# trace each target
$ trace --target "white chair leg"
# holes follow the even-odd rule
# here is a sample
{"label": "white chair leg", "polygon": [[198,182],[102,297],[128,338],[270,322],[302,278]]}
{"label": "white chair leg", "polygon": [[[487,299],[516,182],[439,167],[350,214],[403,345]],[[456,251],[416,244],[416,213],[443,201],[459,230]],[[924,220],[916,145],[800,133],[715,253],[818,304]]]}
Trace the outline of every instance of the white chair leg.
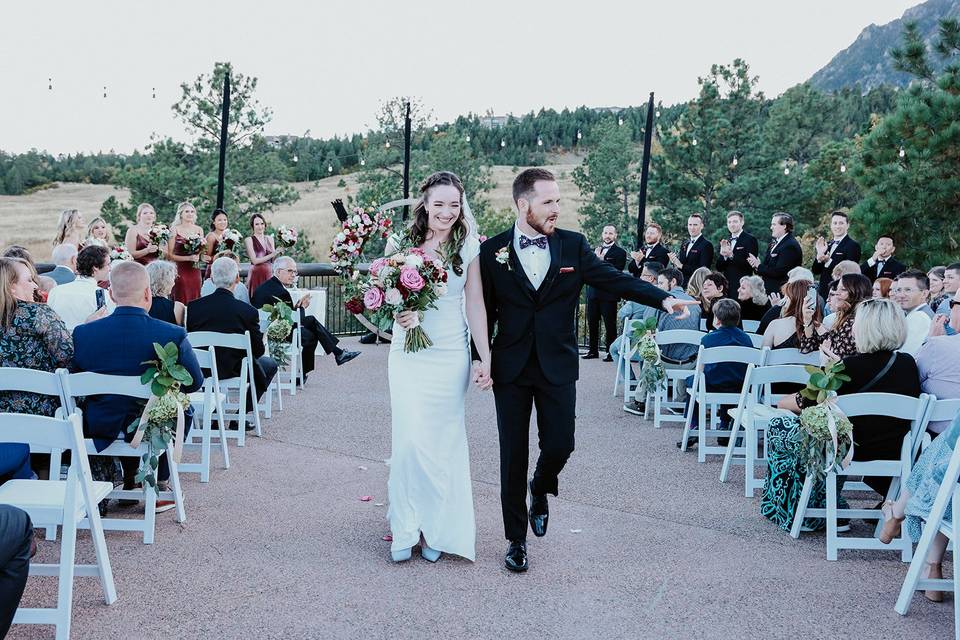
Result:
{"label": "white chair leg", "polygon": [[794,520],[790,533],[791,537],[795,539],[799,537],[803,520],[812,490],[813,481],[811,475],[806,475],[801,494],[795,513]]}
{"label": "white chair leg", "polygon": [[112,570],[106,545],[104,532],[97,508],[94,506],[92,510],[88,509],[88,518],[91,540],[94,546],[101,585],[104,593],[105,604],[109,605],[116,601],[117,597]]}
{"label": "white chair leg", "polygon": [[144,502],[145,506],[144,521],[144,544],[153,544],[155,535],[157,490],[144,483]]}
{"label": "white chair leg", "polygon": [[731,433],[724,457],[720,475],[720,482],[724,483],[727,481],[729,471],[735,451],[735,445],[739,431],[740,421],[735,418],[731,427]]}
{"label": "white chair leg", "polygon": [[173,492],[175,505],[176,517],[176,521],[182,523],[186,521],[186,516],[183,495],[180,481],[178,465],[173,458],[172,450],[168,449],[167,454],[170,473],[170,485]]}
{"label": "white chair leg", "polygon": [[837,474],[831,471],[827,474],[826,481],[826,521],[827,561],[837,561],[839,541],[837,529],[838,525],[837,518],[837,504],[838,500],[837,489]]}
{"label": "white chair leg", "polygon": [[77,534],[77,523],[72,514],[65,521],[62,528],[61,545],[59,564],[57,605],[56,610],[56,638],[66,640],[70,639],[73,588],[75,569]]}
{"label": "white chair leg", "polygon": [[753,498],[754,493],[754,488],[756,457],[756,453],[758,445],[758,434],[756,428],[756,423],[751,412],[748,416],[747,424],[744,426],[745,434],[745,466],[744,475],[745,497]]}
{"label": "white chair leg", "polygon": [[706,421],[706,403],[701,401],[699,403],[699,411],[698,416],[699,420],[698,429],[698,463],[704,463],[706,460],[706,454],[705,450],[706,446],[706,430],[707,426]]}

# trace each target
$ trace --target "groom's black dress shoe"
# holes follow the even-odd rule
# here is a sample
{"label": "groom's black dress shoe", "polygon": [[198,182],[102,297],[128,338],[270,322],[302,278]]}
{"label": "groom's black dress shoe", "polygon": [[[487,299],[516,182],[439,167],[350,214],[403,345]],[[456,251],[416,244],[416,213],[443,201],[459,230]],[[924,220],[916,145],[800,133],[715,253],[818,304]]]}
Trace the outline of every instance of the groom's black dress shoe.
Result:
{"label": "groom's black dress shoe", "polygon": [[509,546],[508,550],[505,557],[505,564],[506,568],[514,572],[525,572],[528,568],[528,561],[525,541],[512,541]]}
{"label": "groom's black dress shoe", "polygon": [[532,481],[529,484],[531,499],[531,503],[529,511],[529,521],[534,535],[538,537],[544,537],[547,531],[549,512],[546,494],[540,495],[533,494]]}
{"label": "groom's black dress shoe", "polygon": [[582,359],[598,359],[600,354],[596,353],[588,352],[588,353],[582,356]]}

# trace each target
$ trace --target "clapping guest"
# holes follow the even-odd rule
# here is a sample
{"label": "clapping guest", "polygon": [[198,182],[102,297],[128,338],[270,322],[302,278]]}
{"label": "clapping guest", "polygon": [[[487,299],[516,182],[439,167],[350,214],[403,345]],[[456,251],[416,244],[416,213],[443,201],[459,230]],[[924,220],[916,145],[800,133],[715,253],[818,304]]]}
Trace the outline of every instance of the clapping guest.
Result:
{"label": "clapping guest", "polygon": [[[600,321],[603,320],[605,339],[605,347],[607,354],[604,361],[613,362],[609,347],[616,338],[618,296],[597,288],[588,286],[586,293],[587,304],[586,309],[588,332],[588,352],[584,355],[583,359],[599,358],[599,341]],[[617,230],[613,225],[606,225],[602,231],[601,244],[595,248],[595,254],[603,261],[611,264],[619,271],[623,271],[626,265],[626,252],[616,244]]]}
{"label": "clapping guest", "polygon": [[752,275],[741,278],[739,287],[737,291],[737,300],[741,307],[741,320],[753,320],[760,321],[771,305],[762,280],[759,276]]}
{"label": "clapping guest", "polygon": [[[236,299],[251,305],[249,293],[244,283],[240,281],[233,290],[233,294]],[[200,293],[201,297],[208,295],[214,292],[217,288],[209,277],[202,284]],[[236,262],[239,268],[240,262],[239,257],[236,253],[226,250],[215,255],[213,261],[222,257],[230,258]]]}
{"label": "clapping guest", "polygon": [[78,252],[76,246],[71,243],[56,245],[51,253],[51,259],[56,265],[54,269],[44,274],[53,280],[58,284],[65,284],[72,281],[76,278],[77,258]]}
{"label": "clapping guest", "polygon": [[950,295],[944,291],[944,280],[946,267],[942,266],[936,266],[928,271],[927,275],[930,285],[929,294],[930,296],[929,305],[935,312],[939,312],[940,304],[945,300],[949,299]]}
{"label": "clapping guest", "polygon": [[258,213],[254,213],[250,219],[251,235],[244,239],[246,252],[251,265],[247,279],[247,289],[252,297],[259,285],[273,278],[273,261],[282,253],[282,249],[275,248],[273,237],[265,235],[266,227],[265,217]]}
{"label": "clapping guest", "polygon": [[892,236],[884,234],[878,238],[873,255],[861,266],[861,272],[872,281],[880,277],[894,278],[907,269],[905,266],[893,257],[896,249]]}
{"label": "clapping guest", "polygon": [[53,247],[62,244],[72,244],[79,250],[82,246],[86,231],[83,216],[78,209],[68,209],[62,211],[57,224],[57,229],[52,243]]}
{"label": "clapping guest", "polygon": [[658,263],[665,268],[669,262],[668,250],[662,243],[662,227],[654,221],[647,224],[644,234],[644,245],[637,251],[631,252],[627,267],[629,272],[637,277],[642,277],[642,269],[644,265],[650,262]]}
{"label": "clapping guest", "polygon": [[874,281],[872,289],[874,299],[875,298],[889,298],[891,289],[894,281],[892,279],[883,277],[884,278],[878,278]]}
{"label": "clapping guest", "polygon": [[124,243],[126,248],[136,262],[145,265],[159,257],[161,252],[161,247],[155,243],[151,236],[150,231],[156,221],[156,213],[154,207],[148,203],[142,203],[137,207],[135,224],[131,225],[126,232]]}
{"label": "clapping guest", "polygon": [[109,248],[115,244],[115,239],[112,231],[103,217],[97,216],[91,220],[87,227],[86,238],[84,241],[84,246],[88,246],[92,244],[97,244]]}
{"label": "clapping guest", "polygon": [[689,282],[694,272],[701,267],[709,269],[713,266],[714,258],[714,247],[703,235],[704,225],[704,216],[698,212],[688,216],[687,227],[689,238],[681,246],[679,254],[669,252],[668,257],[672,266],[682,271],[686,282]]}
{"label": "clapping guest", "polygon": [[[724,275],[730,284],[740,282],[743,278],[754,275],[755,269],[748,263],[748,256],[759,254],[758,243],[756,238],[744,230],[744,218],[742,213],[738,211],[730,211],[727,215],[727,226],[731,236],[721,239],[719,255],[716,265],[717,270]],[[747,315],[742,315],[743,319],[747,319]]]}
{"label": "clapping guest", "polygon": [[172,294],[176,301],[186,304],[200,297],[201,273],[198,267],[202,246],[193,251],[186,246],[189,238],[203,237],[203,229],[196,224],[197,214],[195,207],[190,202],[181,202],[177,207],[176,214],[171,227],[167,250],[167,257],[176,264],[177,275]]}
{"label": "clapping guest", "polygon": [[110,257],[107,248],[95,245],[82,249],[77,260],[78,277],[72,282],[58,286],[49,294],[48,303],[64,322],[70,332],[79,325],[100,318],[113,311],[115,305],[106,292],[98,286],[98,281],[110,279]]}
{"label": "clapping guest", "polygon": [[167,260],[155,260],[146,266],[147,273],[149,278],[152,297],[151,307],[148,312],[150,317],[177,325],[183,326],[185,306],[182,302],[171,300],[171,294],[176,278],[176,267]]}
{"label": "clapping guest", "polygon": [[800,349],[807,353],[820,349],[828,359],[844,358],[857,354],[857,348],[853,333],[853,321],[859,305],[872,297],[872,287],[870,281],[862,274],[849,274],[842,277],[838,285],[836,294],[837,320],[830,329],[815,321],[815,316],[819,303],[810,304],[809,300],[805,303],[802,310],[804,326],[803,336],[800,337]]}
{"label": "clapping guest", "polygon": [[935,311],[937,313],[949,316],[951,306],[950,302],[957,294],[960,289],[960,263],[952,263],[944,269],[942,292],[942,298],[936,306],[931,305]]}
{"label": "clapping guest", "polygon": [[748,262],[764,280],[767,293],[778,293],[782,285],[788,281],[790,270],[802,264],[802,250],[799,243],[793,235],[794,223],[792,216],[786,213],[781,212],[773,215],[770,227],[772,236],[765,257],[762,262],[754,255],[748,256]]}
{"label": "clapping guest", "polygon": [[895,281],[891,297],[900,307],[904,311],[907,330],[907,335],[901,351],[915,356],[928,335],[932,319],[934,314],[927,303],[929,287],[926,274],[918,270],[907,270],[900,274]]}
{"label": "clapping guest", "polygon": [[861,260],[861,249],[859,244],[847,235],[849,224],[848,216],[845,212],[837,210],[831,214],[830,226],[832,237],[829,242],[822,236],[818,237],[815,244],[816,256],[812,265],[812,272],[819,277],[818,294],[825,299],[831,280],[839,279],[839,275],[833,275],[833,268],[843,261],[852,261],[856,264]]}

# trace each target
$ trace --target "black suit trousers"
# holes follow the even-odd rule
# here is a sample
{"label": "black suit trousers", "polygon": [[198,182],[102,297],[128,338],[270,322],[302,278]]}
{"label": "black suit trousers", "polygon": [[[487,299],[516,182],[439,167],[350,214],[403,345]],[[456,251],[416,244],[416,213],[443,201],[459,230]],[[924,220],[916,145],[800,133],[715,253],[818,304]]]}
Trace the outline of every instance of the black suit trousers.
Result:
{"label": "black suit trousers", "polygon": [[26,583],[29,571],[30,552],[33,535],[33,528],[30,518],[26,512],[9,505],[0,505],[0,638],[5,637],[11,625],[15,613],[19,605]]}
{"label": "black suit trousers", "polygon": [[588,329],[588,349],[590,353],[599,353],[599,339],[600,321],[603,320],[604,330],[604,340],[607,353],[609,353],[610,346],[617,337],[617,310],[618,302],[593,298],[587,300],[586,310]]}
{"label": "black suit trousers", "polygon": [[527,529],[527,478],[529,458],[529,436],[532,407],[536,405],[539,448],[540,452],[532,482],[535,494],[558,494],[558,476],[574,449],[574,437],[576,390],[574,382],[555,386],[545,379],[536,356],[534,348],[529,360],[517,379],[510,383],[495,383],[493,388],[497,413],[500,448],[501,482],[501,501],[506,539],[512,541],[525,540]]}
{"label": "black suit trousers", "polygon": [[318,344],[322,347],[326,354],[334,353],[339,351],[337,347],[338,339],[313,316],[306,316],[302,319],[301,330],[301,342],[303,350],[303,357],[304,373],[308,374],[313,371],[315,363],[315,354]]}

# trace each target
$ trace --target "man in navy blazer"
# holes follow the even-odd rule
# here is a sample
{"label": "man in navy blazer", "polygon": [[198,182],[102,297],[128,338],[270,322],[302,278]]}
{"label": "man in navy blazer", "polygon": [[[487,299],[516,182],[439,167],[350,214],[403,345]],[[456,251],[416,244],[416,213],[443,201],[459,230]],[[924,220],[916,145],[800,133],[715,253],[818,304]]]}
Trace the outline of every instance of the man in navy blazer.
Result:
{"label": "man in navy blazer", "polygon": [[[152,318],[148,314],[152,301],[149,278],[144,266],[132,261],[124,261],[112,267],[110,295],[117,305],[112,314],[99,320],[77,326],[73,331],[74,355],[71,370],[77,372],[90,372],[113,375],[140,376],[148,367],[143,363],[157,358],[153,345],[173,342],[179,348],[179,362],[192,375],[193,383],[180,389],[187,393],[201,389],[204,378],[184,328]],[[82,407],[85,436],[93,439],[97,450],[101,451],[120,437],[128,441],[134,436],[126,430],[142,413],[144,401],[124,396],[110,394],[88,397]],[[125,486],[131,485],[139,460],[125,457],[120,462],[124,466]],[[170,474],[164,456],[160,460],[157,479],[165,482]],[[189,409],[185,428],[189,430],[192,413]]]}

